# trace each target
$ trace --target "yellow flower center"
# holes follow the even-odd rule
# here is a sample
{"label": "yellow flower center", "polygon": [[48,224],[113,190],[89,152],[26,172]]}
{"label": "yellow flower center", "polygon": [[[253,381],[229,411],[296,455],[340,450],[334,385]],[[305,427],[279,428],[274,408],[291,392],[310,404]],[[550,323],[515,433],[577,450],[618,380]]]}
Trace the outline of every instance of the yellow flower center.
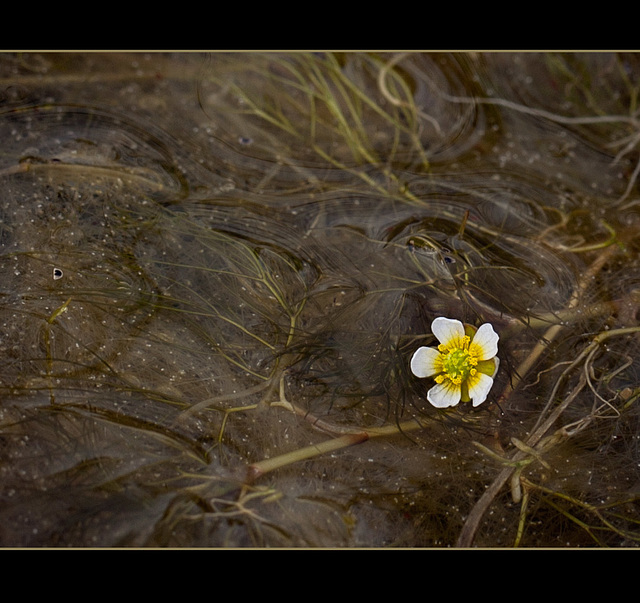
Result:
{"label": "yellow flower center", "polygon": [[435,378],[437,383],[442,383],[445,379],[449,379],[454,384],[459,385],[465,381],[471,376],[475,375],[477,371],[476,367],[478,363],[478,359],[477,354],[469,350],[470,338],[466,336],[461,340],[454,343],[449,347],[442,344],[437,347],[441,353],[440,359],[442,366],[443,372]]}

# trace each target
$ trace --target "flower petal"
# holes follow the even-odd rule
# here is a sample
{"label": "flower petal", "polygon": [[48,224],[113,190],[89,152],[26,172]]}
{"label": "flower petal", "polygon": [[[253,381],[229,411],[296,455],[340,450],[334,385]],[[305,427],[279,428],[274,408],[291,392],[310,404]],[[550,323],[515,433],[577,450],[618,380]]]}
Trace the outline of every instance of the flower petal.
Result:
{"label": "flower petal", "polygon": [[493,358],[493,362],[495,363],[495,368],[492,375],[488,375],[493,378],[497,373],[500,364],[500,360],[497,356]]}
{"label": "flower petal", "polygon": [[476,354],[479,360],[488,360],[496,356],[498,349],[498,342],[499,338],[498,334],[494,331],[493,326],[489,323],[485,323],[479,327],[470,345],[470,351],[475,354]]}
{"label": "flower petal", "polygon": [[469,395],[472,401],[472,405],[475,407],[479,405],[485,401],[490,390],[493,385],[493,379],[485,374],[478,372],[472,377],[470,377],[468,381]]}
{"label": "flower petal", "polygon": [[462,340],[465,335],[464,326],[460,321],[443,317],[438,317],[432,322],[431,329],[433,333],[439,341],[443,345],[450,349],[457,347],[461,347]]}
{"label": "flower petal", "polygon": [[479,361],[476,367],[477,371],[483,373],[488,376],[493,378],[497,373],[499,365],[499,359],[497,356],[489,360],[485,360]]}
{"label": "flower petal", "polygon": [[421,378],[434,376],[442,371],[442,364],[440,358],[441,354],[436,349],[428,347],[420,347],[413,354],[410,365],[411,370],[414,375]]}
{"label": "flower petal", "polygon": [[453,384],[449,379],[445,379],[441,384],[438,384],[431,388],[427,393],[427,398],[432,405],[439,408],[445,408],[457,405],[460,401],[461,397],[461,389],[460,385]]}

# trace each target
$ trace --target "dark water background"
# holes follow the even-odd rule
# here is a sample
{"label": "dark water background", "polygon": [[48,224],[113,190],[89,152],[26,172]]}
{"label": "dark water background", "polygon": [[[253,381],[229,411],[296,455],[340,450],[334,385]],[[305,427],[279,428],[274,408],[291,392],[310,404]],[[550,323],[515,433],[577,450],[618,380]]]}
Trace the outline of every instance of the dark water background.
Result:
{"label": "dark water background", "polygon": [[[640,58],[632,54],[487,53],[483,54],[172,54],[6,54],[0,62],[0,546],[271,547],[531,547],[636,546],[640,540],[640,455],[638,335],[640,208],[637,179],[640,163]],[[413,378],[407,366],[415,347],[432,344],[430,321],[441,315],[478,325],[490,321],[500,336],[500,372],[487,402],[476,409],[464,404],[442,413],[425,401],[429,382]]]}

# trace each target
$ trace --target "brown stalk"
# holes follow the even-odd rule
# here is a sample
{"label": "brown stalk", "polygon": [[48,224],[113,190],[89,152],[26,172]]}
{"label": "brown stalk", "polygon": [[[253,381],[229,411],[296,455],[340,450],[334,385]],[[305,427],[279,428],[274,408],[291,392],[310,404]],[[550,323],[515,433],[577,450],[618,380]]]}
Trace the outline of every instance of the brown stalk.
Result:
{"label": "brown stalk", "polygon": [[[494,499],[516,470],[516,466],[509,466],[504,468],[478,500],[467,517],[458,538],[456,547],[471,547],[476,531],[484,514]],[[563,325],[558,324],[552,326],[547,330],[528,356],[519,366],[513,378],[502,392],[500,399],[507,400],[515,391],[523,379],[545,351],[564,329]],[[568,304],[567,309],[571,310],[576,308],[590,284],[597,274],[618,250],[617,245],[611,245],[595,259],[581,279]],[[587,383],[583,373],[577,385],[567,397],[548,417],[541,425],[538,421],[538,426],[525,442],[527,446],[534,448]],[[563,374],[566,374],[582,360],[587,352],[598,346],[605,337],[613,335],[614,331],[602,333],[595,338]],[[527,457],[527,453],[518,449],[510,459],[514,465]],[[628,331],[620,328],[617,332]]]}

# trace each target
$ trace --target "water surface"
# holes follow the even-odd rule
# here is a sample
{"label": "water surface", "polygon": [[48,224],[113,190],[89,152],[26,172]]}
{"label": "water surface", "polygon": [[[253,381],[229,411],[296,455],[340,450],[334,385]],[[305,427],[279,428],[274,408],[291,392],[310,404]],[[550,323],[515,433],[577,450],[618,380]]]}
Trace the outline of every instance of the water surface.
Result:
{"label": "water surface", "polygon": [[[270,547],[637,546],[639,513],[638,346],[638,97],[640,69],[636,55],[531,53],[459,54],[52,53],[3,55],[0,59],[0,267],[0,543],[4,546]],[[436,315],[493,326],[500,335],[500,369],[487,403],[439,411],[425,399],[431,383],[412,376],[408,362],[416,347],[435,343],[429,327]]]}

